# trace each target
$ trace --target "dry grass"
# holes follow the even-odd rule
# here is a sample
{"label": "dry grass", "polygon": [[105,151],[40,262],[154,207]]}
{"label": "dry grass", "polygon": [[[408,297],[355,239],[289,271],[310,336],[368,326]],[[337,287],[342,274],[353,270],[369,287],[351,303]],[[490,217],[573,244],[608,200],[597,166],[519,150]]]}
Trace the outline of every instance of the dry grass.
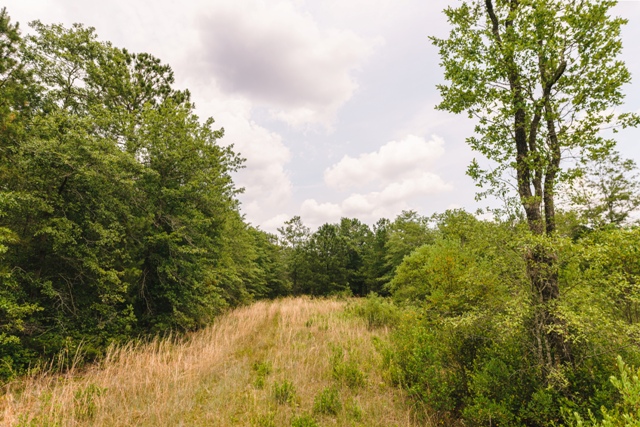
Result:
{"label": "dry grass", "polygon": [[[297,426],[416,426],[407,402],[400,391],[383,380],[380,357],[373,344],[373,338],[385,339],[385,331],[369,331],[362,320],[344,314],[344,301],[298,298],[258,303],[234,311],[218,319],[214,325],[191,336],[187,342],[177,344],[167,340],[143,346],[114,349],[103,363],[88,370],[61,375],[43,375],[27,378],[8,386],[0,400],[0,424],[8,426],[257,426],[262,427]],[[322,401],[322,395],[333,400]]]}

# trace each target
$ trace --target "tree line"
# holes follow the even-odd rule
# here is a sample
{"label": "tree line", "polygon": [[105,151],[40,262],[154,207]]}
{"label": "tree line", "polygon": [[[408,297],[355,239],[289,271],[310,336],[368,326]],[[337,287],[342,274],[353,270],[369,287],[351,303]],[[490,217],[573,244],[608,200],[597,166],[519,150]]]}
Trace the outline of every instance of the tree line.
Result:
{"label": "tree line", "polygon": [[141,336],[197,328],[207,324],[224,309],[280,292],[279,270],[271,264],[277,248],[271,236],[247,224],[239,212],[238,190],[230,176],[243,162],[230,146],[218,143],[224,130],[216,128],[212,119],[202,120],[197,116],[189,92],[175,89],[172,69],[150,54],[136,54],[99,40],[92,28],[31,23],[35,34],[23,37],[4,9],[0,15],[0,358],[0,377],[8,378],[40,360],[81,347],[88,359],[100,354],[108,345]]}

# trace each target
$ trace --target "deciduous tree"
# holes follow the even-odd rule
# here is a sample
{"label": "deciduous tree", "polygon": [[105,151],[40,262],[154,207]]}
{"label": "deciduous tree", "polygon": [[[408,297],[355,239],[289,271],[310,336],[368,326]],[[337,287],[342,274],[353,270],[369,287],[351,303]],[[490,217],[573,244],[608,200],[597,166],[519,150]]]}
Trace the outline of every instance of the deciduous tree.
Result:
{"label": "deciduous tree", "polygon": [[[460,6],[446,8],[445,13],[452,27],[448,39],[431,38],[440,52],[446,83],[438,87],[443,99],[438,108],[456,113],[465,112],[476,120],[475,135],[466,139],[472,148],[490,159],[491,168],[484,170],[475,160],[467,172],[482,185],[501,190],[505,183],[515,187],[532,235],[553,235],[556,227],[555,217],[557,184],[564,173],[561,164],[564,155],[570,153],[574,156],[596,158],[610,151],[615,142],[602,136],[601,130],[606,127],[625,127],[639,124],[635,114],[614,114],[613,108],[622,104],[624,96],[621,88],[630,81],[630,73],[619,58],[622,48],[620,30],[627,20],[609,15],[616,1],[605,0],[465,0]],[[550,372],[557,364],[571,361],[571,350],[562,321],[554,313],[554,302],[560,296],[556,259],[552,246],[540,238],[534,238],[525,251],[532,288],[533,314],[532,329],[539,344],[540,363]],[[516,175],[512,181],[508,174]]]}

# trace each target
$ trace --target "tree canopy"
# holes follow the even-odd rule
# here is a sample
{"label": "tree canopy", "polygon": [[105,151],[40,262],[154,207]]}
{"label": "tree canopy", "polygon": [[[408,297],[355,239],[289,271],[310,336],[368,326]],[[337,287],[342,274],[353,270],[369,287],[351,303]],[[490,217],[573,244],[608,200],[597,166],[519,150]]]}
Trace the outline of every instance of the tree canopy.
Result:
{"label": "tree canopy", "polygon": [[[446,82],[438,87],[443,99],[438,108],[456,113],[467,112],[470,117],[476,119],[475,135],[466,139],[472,148],[491,160],[490,169],[484,169],[475,160],[469,169],[469,174],[492,191],[500,191],[507,184],[516,190],[531,230],[535,233],[552,233],[555,229],[555,203],[558,180],[569,177],[561,166],[563,157],[597,158],[607,154],[614,144],[613,140],[605,138],[601,132],[606,126],[624,127],[638,124],[638,115],[628,113],[616,114],[613,108],[621,105],[624,98],[622,87],[630,82],[630,72],[619,58],[622,48],[620,33],[626,19],[609,16],[616,1],[538,0],[472,0],[444,10],[452,28],[448,39],[431,38],[439,49]],[[509,171],[515,172],[515,181],[509,178]]]}
{"label": "tree canopy", "polygon": [[0,353],[6,355],[0,375],[18,371],[36,356],[47,356],[82,345],[89,356],[97,355],[109,344],[149,333],[192,329],[206,324],[226,307],[285,291],[280,270],[274,266],[279,256],[275,241],[265,233],[246,224],[240,213],[232,174],[243,162],[230,146],[218,143],[224,131],[215,127],[213,119],[202,120],[197,116],[188,91],[175,90],[172,68],[148,54],[135,54],[98,40],[94,30],[77,24],[70,28],[33,22],[34,34],[23,38],[4,10],[0,15],[0,92],[0,183]]}

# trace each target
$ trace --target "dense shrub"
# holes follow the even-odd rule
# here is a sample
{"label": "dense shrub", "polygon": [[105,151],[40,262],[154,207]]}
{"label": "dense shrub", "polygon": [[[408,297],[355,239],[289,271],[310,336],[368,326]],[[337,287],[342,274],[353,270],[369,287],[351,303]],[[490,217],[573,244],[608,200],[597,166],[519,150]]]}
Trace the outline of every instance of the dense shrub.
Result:
{"label": "dense shrub", "polygon": [[389,287],[396,302],[413,306],[414,317],[404,315],[394,334],[394,349],[388,361],[392,379],[404,388],[434,416],[445,423],[453,419],[461,419],[470,426],[549,426],[570,422],[574,412],[584,416],[598,412],[601,406],[614,407],[619,397],[609,378],[613,373],[615,354],[621,354],[635,364],[639,360],[634,344],[637,333],[638,269],[640,265],[640,243],[638,230],[606,230],[589,233],[574,241],[560,238],[548,239],[544,244],[557,254],[561,296],[549,312],[558,317],[561,328],[556,332],[572,345],[570,363],[556,365],[550,370],[547,364],[541,363],[535,328],[538,311],[530,303],[531,293],[522,254],[530,243],[530,237],[514,228],[458,218],[454,228],[450,217],[440,227],[440,236],[433,244],[422,247],[404,259]]}
{"label": "dense shrub", "polygon": [[359,301],[350,307],[350,311],[357,316],[362,317],[366,322],[368,328],[393,327],[397,326],[401,315],[399,308],[390,301],[371,292],[364,301]]}

